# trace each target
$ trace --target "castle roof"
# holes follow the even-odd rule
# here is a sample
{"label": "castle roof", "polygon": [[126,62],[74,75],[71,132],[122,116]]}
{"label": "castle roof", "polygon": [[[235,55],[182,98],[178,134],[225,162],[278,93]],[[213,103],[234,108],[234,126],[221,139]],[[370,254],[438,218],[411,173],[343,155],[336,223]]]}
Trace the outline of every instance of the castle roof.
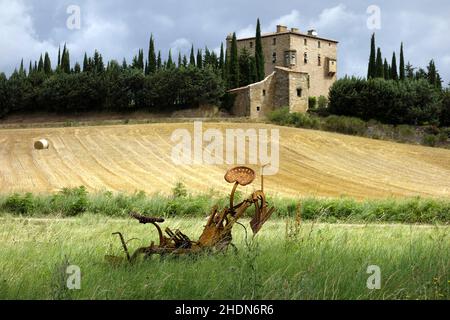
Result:
{"label": "castle roof", "polygon": [[[298,31],[286,30],[288,31],[276,32],[266,33],[261,35],[262,38],[271,37],[277,37],[275,36],[290,34],[313,39],[322,40],[331,42],[335,43],[339,43],[338,41],[331,39],[321,37],[303,33],[299,31]],[[254,39],[257,37],[249,37],[245,38],[237,39],[237,41],[245,41]]]}

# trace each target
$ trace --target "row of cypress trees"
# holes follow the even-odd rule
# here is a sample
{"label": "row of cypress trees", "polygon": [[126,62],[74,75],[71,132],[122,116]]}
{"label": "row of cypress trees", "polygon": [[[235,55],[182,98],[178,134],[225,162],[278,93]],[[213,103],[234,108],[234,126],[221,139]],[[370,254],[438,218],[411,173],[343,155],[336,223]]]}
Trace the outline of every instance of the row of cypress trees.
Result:
{"label": "row of cypress trees", "polygon": [[418,80],[423,79],[428,80],[430,84],[442,90],[442,79],[436,68],[434,60],[431,60],[428,65],[426,70],[419,68],[418,69],[413,67],[409,61],[405,66],[404,49],[403,43],[401,43],[400,50],[399,65],[397,65],[397,58],[394,50],[390,64],[386,58],[383,59],[381,49],[380,47],[376,48],[375,34],[372,33],[370,54],[368,66],[367,79],[383,78],[387,80],[398,80],[402,81],[407,80]]}

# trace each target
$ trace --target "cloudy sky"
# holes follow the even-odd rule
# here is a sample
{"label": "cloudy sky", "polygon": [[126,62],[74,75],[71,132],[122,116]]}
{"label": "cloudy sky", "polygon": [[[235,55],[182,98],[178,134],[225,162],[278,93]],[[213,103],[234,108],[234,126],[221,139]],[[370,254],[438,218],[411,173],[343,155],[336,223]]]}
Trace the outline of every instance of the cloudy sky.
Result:
{"label": "cloudy sky", "polygon": [[[235,31],[241,36],[254,35],[256,18],[260,17],[264,32],[274,31],[276,24],[284,24],[304,31],[311,28],[317,29],[319,36],[340,40],[339,51],[339,76],[350,75],[365,76],[371,33],[376,31],[377,43],[390,61],[394,49],[398,54],[400,42],[404,42],[406,60],[417,66],[425,67],[429,60],[434,58],[446,85],[450,80],[450,4],[449,0],[411,1],[364,1],[360,0],[336,1],[306,1],[226,0],[220,1],[200,0],[166,1],[122,0],[71,0],[67,1],[41,0],[0,0],[0,71],[10,74],[18,65],[22,56],[27,66],[30,59],[36,60],[42,52],[48,51],[55,62],[59,45],[67,43],[72,59],[81,61],[85,51],[92,53],[96,48],[108,59],[122,60],[124,56],[129,61],[139,48],[147,49],[149,36],[153,32],[159,49],[166,55],[170,47],[175,52],[187,53],[192,43],[197,47],[207,46],[212,49],[217,49],[228,33]],[[68,29],[66,21],[72,17],[67,11],[71,5],[79,6],[81,14],[81,24],[79,29]],[[370,5],[379,6],[381,15],[380,30],[370,30],[366,21],[373,16],[367,11]]]}

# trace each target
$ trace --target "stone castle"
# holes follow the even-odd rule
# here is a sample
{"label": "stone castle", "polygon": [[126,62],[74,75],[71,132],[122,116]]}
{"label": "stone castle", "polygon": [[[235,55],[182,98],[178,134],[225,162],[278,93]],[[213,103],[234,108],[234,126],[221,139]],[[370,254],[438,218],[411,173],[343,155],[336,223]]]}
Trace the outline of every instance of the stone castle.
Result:
{"label": "stone castle", "polygon": [[[233,89],[228,92],[234,95],[234,102],[231,112],[237,116],[248,116],[252,118],[264,117],[268,113],[277,108],[288,106],[291,112],[306,112],[308,108],[308,101],[309,97],[327,96],[330,88],[337,78],[337,41],[320,37],[315,30],[310,30],[306,33],[302,33],[296,28],[289,29],[285,26],[278,25],[276,32],[261,35],[265,61],[265,69],[266,77],[263,81],[240,88]],[[246,48],[251,55],[255,55],[255,38],[237,39],[238,52]],[[227,38],[227,55],[230,52],[232,37],[230,34]]]}

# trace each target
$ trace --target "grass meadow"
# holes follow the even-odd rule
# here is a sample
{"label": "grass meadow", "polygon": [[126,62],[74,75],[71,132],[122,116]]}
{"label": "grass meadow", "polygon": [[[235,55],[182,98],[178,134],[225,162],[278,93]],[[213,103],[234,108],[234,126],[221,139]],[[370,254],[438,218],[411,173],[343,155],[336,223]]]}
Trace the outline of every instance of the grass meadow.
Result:
{"label": "grass meadow", "polygon": [[[157,240],[157,234],[152,227],[138,224],[135,220],[87,213],[71,218],[32,218],[3,213],[0,220],[0,299],[369,299],[450,299],[450,234],[448,225],[365,224],[329,224],[314,220],[301,222],[289,217],[276,217],[268,222],[255,239],[247,238],[243,227],[236,226],[233,233],[238,252],[231,250],[225,254],[144,260],[132,265],[125,263],[113,266],[104,260],[104,254],[123,255],[120,243],[111,233],[121,230],[127,239],[138,238],[128,243],[131,250]],[[162,225],[178,228],[194,239],[199,236],[205,222],[204,217],[171,217]],[[69,264],[79,266],[82,274],[80,290],[68,290],[66,268]],[[370,290],[367,287],[369,265],[378,265],[381,270],[381,290]]]}

